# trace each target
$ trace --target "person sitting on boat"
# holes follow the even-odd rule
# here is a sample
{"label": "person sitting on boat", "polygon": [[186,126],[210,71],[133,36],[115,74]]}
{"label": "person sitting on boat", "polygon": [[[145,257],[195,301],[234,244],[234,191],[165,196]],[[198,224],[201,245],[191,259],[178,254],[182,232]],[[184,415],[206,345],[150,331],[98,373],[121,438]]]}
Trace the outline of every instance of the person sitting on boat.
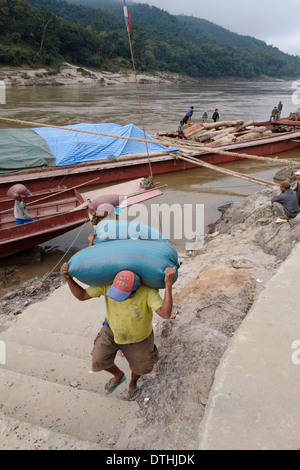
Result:
{"label": "person sitting on boat", "polygon": [[288,221],[296,217],[300,212],[298,201],[298,199],[294,191],[290,187],[289,181],[283,181],[280,186],[281,194],[271,199],[271,208],[279,217],[276,222],[279,223]]}
{"label": "person sitting on boat", "polygon": [[185,117],[183,119],[184,124],[187,124],[187,122],[190,126],[192,116],[193,116],[194,111],[194,107],[192,105],[187,111]]}
{"label": "person sitting on boat", "polygon": [[299,170],[295,172],[295,174],[297,181],[297,185],[295,189],[294,190],[295,193],[298,199],[298,203],[300,207],[300,170]]}
{"label": "person sitting on boat", "polygon": [[183,131],[184,127],[184,121],[182,121],[184,120],[180,121],[180,123],[178,127],[178,138],[183,139],[187,140],[186,139],[186,138]]}
{"label": "person sitting on boat", "polygon": [[273,121],[271,120],[275,121],[278,121],[279,117],[279,113],[277,108],[275,105],[271,113],[271,119],[269,120]]}
{"label": "person sitting on boat", "polygon": [[14,209],[14,215],[16,219],[16,223],[18,226],[27,223],[31,222],[34,220],[30,217],[29,217],[26,205],[26,195],[20,195],[20,197],[16,199],[15,198]]}
{"label": "person sitting on boat", "polygon": [[165,272],[165,291],[164,300],[160,296],[158,290],[142,285],[141,278],[133,272],[127,270],[119,272],[114,279],[112,285],[98,286],[91,286],[86,289],[79,285],[68,273],[68,263],[64,263],[60,270],[67,283],[72,294],[80,301],[84,301],[94,298],[104,296],[106,308],[106,318],[102,325],[102,329],[95,340],[92,355],[92,372],[99,372],[104,370],[114,376],[103,386],[103,394],[109,395],[126,380],[125,374],[115,363],[115,358],[118,350],[122,350],[131,370],[131,379],[129,383],[128,400],[133,401],[137,399],[141,393],[140,387],[137,383],[140,377],[151,372],[159,357],[158,350],[154,343],[154,335],[152,326],[153,310],[162,318],[170,319],[172,311],[172,285],[176,272],[176,268],[166,267]]}
{"label": "person sitting on boat", "polygon": [[214,114],[213,112],[212,118],[214,122],[219,121],[220,117],[219,114],[218,109],[215,109]]}

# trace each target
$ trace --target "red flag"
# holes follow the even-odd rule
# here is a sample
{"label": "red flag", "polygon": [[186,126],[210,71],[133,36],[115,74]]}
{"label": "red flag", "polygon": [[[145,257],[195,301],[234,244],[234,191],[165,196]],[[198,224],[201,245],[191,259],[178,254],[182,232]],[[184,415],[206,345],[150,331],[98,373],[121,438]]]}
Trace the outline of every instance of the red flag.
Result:
{"label": "red flag", "polygon": [[130,32],[130,14],[125,0],[121,0],[123,1],[123,5],[125,21],[127,27],[127,31]]}

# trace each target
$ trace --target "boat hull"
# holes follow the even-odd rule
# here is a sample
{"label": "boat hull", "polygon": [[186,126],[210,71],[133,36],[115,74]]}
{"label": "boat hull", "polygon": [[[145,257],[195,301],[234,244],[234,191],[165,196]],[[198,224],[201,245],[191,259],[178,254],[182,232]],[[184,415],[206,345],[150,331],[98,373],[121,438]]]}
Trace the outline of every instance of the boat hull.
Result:
{"label": "boat hull", "polygon": [[6,199],[0,202],[0,259],[31,248],[63,234],[81,225],[87,220],[89,220],[86,206],[82,207],[84,200],[80,193],[74,189],[69,189],[58,193],[42,193],[34,195],[28,198],[27,205],[29,216],[33,218],[33,222],[17,226],[14,216],[14,200],[10,199]]}
{"label": "boat hull", "polygon": [[[71,166],[57,167],[42,169],[23,170],[9,175],[0,175],[0,199],[5,197],[8,190],[16,182],[25,184],[32,191],[45,190],[50,188],[54,190],[60,188],[62,184],[68,188],[78,186],[89,186],[93,179],[93,185],[107,184],[149,176],[149,161],[146,155],[135,158],[122,159],[114,162],[105,162],[83,163]],[[287,151],[300,148],[300,131],[277,135],[274,137],[220,147],[217,149],[222,151],[261,156],[270,156]],[[163,153],[151,157],[151,166],[152,174],[155,175],[198,168],[195,164],[176,159],[176,152],[168,154]],[[212,153],[207,148],[206,152],[194,152],[193,156],[205,162],[216,165],[241,159],[234,155],[227,155]]]}
{"label": "boat hull", "polygon": [[92,201],[111,192],[121,196],[122,207],[127,207],[161,195],[161,191],[155,187],[148,190],[142,190],[140,187],[140,180],[138,179],[107,188],[98,189],[80,194],[75,188],[59,191],[61,192],[48,192],[31,195],[27,200],[27,205],[29,216],[33,218],[33,222],[17,226],[14,216],[14,199],[4,198],[0,203],[0,259],[4,258],[46,242],[80,226],[90,220],[88,212],[88,200]]}
{"label": "boat hull", "polygon": [[80,210],[51,217],[42,220],[36,221],[12,228],[8,228],[1,231],[0,250],[0,259],[10,256],[19,252],[27,250],[32,248],[51,239],[67,233],[69,231],[78,227],[88,220],[86,208]]}

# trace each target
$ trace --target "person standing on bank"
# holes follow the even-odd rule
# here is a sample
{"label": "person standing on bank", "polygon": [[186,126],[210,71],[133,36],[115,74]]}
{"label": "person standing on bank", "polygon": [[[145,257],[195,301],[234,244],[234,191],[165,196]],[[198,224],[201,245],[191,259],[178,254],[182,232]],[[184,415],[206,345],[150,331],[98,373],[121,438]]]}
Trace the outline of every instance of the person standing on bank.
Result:
{"label": "person standing on bank", "polygon": [[290,183],[287,181],[283,181],[280,186],[281,194],[271,199],[271,208],[279,217],[276,222],[278,223],[290,221],[288,220],[295,218],[300,212],[298,201],[298,199],[294,191],[290,187]]}
{"label": "person standing on bank", "polygon": [[121,271],[115,277],[112,285],[108,285],[96,287],[91,286],[84,290],[68,273],[68,263],[64,263],[60,270],[74,296],[82,302],[92,298],[104,296],[106,307],[106,318],[103,323],[102,328],[95,341],[92,353],[92,372],[99,372],[104,370],[114,376],[104,385],[103,392],[106,396],[111,393],[122,383],[126,380],[124,372],[118,368],[114,361],[118,350],[122,351],[129,364],[131,371],[131,379],[129,383],[128,401],[135,401],[141,394],[140,386],[136,384],[140,377],[151,372],[158,359],[158,350],[154,343],[154,335],[152,327],[153,309],[162,318],[169,319],[172,312],[172,285],[176,272],[176,268],[165,268],[165,289],[164,300],[160,296],[158,290],[142,285],[140,277],[131,271]]}
{"label": "person standing on bank", "polygon": [[26,223],[33,222],[33,218],[29,217],[26,205],[26,195],[20,195],[19,198],[15,199],[14,208],[14,216],[16,219],[16,223],[18,226]]}
{"label": "person standing on bank", "polygon": [[219,114],[218,109],[215,109],[215,110],[212,116],[213,121],[215,122],[219,121],[220,117]]}

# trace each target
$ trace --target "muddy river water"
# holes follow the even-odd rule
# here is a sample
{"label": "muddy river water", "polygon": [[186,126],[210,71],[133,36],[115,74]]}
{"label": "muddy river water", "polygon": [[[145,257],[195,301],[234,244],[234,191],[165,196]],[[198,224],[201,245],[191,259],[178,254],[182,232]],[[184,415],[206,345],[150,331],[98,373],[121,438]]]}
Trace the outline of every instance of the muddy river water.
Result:
{"label": "muddy river water", "polygon": [[[281,100],[284,106],[282,115],[286,116],[297,108],[293,99],[293,82],[241,81],[230,80],[221,82],[207,81],[189,84],[140,85],[140,91],[146,132],[154,135],[157,131],[177,129],[179,123],[188,107],[194,106],[195,110],[192,122],[200,122],[203,112],[207,111],[210,123],[213,110],[218,107],[221,120],[252,119],[259,121],[268,120],[272,109]],[[89,86],[17,87],[7,89],[6,104],[0,106],[2,117],[61,126],[86,122],[91,123],[113,122],[122,125],[132,123],[141,128],[141,122],[135,86]],[[221,215],[217,207],[227,202],[237,203],[250,194],[265,187],[207,169],[199,168],[182,172],[160,175],[156,179],[163,188],[163,195],[145,204],[149,212],[152,204],[196,204],[203,205],[204,213],[204,230]],[[91,227],[88,223],[84,228],[77,229],[50,241],[33,250],[0,261],[0,267],[15,265],[20,265],[21,269],[13,281],[12,287],[34,277],[43,275],[59,265],[64,253],[70,249],[66,259],[77,250],[86,247]],[[263,179],[273,181],[274,174],[283,166],[264,162],[245,160],[222,165],[227,168]],[[280,158],[299,161],[300,167],[300,149],[280,154]],[[185,251],[186,245],[181,239],[173,242],[180,253]],[[0,128],[14,127],[1,122]]]}

